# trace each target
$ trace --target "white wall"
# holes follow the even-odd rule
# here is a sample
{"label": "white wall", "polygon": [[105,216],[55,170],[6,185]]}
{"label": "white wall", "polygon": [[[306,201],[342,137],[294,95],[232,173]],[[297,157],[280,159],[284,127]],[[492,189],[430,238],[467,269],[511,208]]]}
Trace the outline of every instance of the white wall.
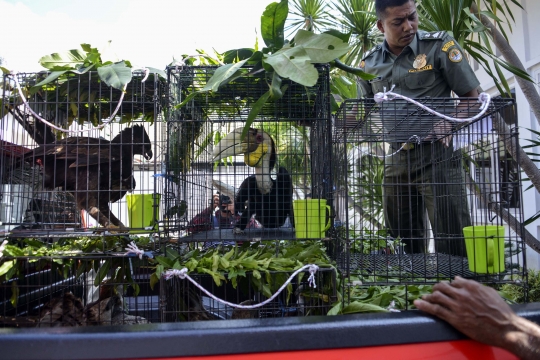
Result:
{"label": "white wall", "polygon": [[[507,25],[505,29],[509,37],[509,42],[527,70],[536,80],[540,81],[540,44],[537,37],[540,32],[540,0],[523,0],[519,2],[523,6],[523,10],[506,0],[515,17],[515,22],[512,26],[512,33]],[[540,130],[540,126],[532,113],[525,97],[511,73],[504,71],[511,88],[515,88],[518,113],[519,135],[521,146],[529,145],[527,139],[537,138],[527,129]],[[540,210],[540,194],[533,189],[525,191],[523,197],[524,219],[529,218]],[[475,72],[483,89],[493,95],[498,94],[494,81],[481,69]],[[540,255],[529,248],[527,254],[527,264],[529,268],[540,269]],[[535,237],[540,238],[540,220],[527,226],[527,230],[531,232]],[[523,190],[529,186],[531,182],[523,182]],[[540,149],[533,150],[540,154]],[[527,178],[524,173],[521,178]]]}

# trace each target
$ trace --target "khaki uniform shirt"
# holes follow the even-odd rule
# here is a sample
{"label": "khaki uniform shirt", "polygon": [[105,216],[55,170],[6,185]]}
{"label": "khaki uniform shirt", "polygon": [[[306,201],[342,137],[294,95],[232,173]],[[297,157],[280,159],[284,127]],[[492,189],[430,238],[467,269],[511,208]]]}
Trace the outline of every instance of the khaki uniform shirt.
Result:
{"label": "khaki uniform shirt", "polygon": [[377,75],[376,79],[369,81],[361,80],[360,85],[363,97],[371,98],[377,92],[389,91],[391,87],[395,85],[393,92],[412,98],[433,97],[450,97],[453,90],[459,97],[478,87],[479,83],[462,50],[456,41],[444,31],[434,32],[418,31],[412,42],[397,56],[391,53],[385,41],[368,52],[361,64],[366,73]]}

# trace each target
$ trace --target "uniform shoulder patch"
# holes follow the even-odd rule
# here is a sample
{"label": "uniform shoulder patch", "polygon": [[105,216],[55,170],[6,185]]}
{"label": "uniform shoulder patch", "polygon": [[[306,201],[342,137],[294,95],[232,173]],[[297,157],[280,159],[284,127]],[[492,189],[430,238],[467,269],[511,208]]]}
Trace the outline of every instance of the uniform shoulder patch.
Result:
{"label": "uniform shoulder patch", "polygon": [[463,56],[460,50],[456,48],[452,48],[448,53],[448,58],[453,62],[458,63],[456,62],[461,62],[463,58]]}
{"label": "uniform shoulder patch", "polygon": [[451,40],[447,42],[442,46],[441,50],[444,52],[447,52],[450,48],[451,47],[455,45],[455,41],[453,40]]}
{"label": "uniform shoulder patch", "polygon": [[421,41],[422,40],[442,40],[446,35],[447,34],[446,31],[437,31],[435,32],[422,32],[419,37]]}

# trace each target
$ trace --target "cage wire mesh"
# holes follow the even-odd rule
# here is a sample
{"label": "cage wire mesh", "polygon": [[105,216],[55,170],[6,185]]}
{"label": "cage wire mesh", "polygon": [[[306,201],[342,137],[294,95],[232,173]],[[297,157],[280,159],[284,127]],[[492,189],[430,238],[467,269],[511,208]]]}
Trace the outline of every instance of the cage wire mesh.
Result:
{"label": "cage wire mesh", "polygon": [[[338,264],[344,273],[363,284],[389,284],[397,282],[403,284],[432,283],[459,276],[489,283],[519,283],[524,277],[526,271],[523,240],[519,235],[522,217],[521,183],[518,162],[511,157],[510,151],[518,142],[515,103],[512,99],[494,98],[482,119],[467,123],[450,123],[411,103],[398,99],[378,104],[371,100],[348,100],[341,107],[335,121],[333,146],[336,216],[344,225],[337,234]],[[480,105],[476,99],[428,98],[419,100],[422,104],[440,113],[459,118],[469,118],[478,114]],[[497,132],[495,128],[504,129],[508,130]]]}
{"label": "cage wire mesh", "polygon": [[[12,78],[5,76],[3,85],[1,175],[3,189],[2,236],[9,238],[9,251],[0,259],[1,327],[21,327],[78,326],[202,320],[200,312],[213,319],[248,317],[306,316],[326,313],[337,298],[338,275],[332,266],[320,268],[315,277],[317,289],[307,286],[308,271],[299,274],[275,300],[262,308],[242,313],[220,304],[183,280],[161,278],[164,264],[171,268],[180,256],[199,259],[205,254],[224,256],[234,243],[259,253],[259,243],[249,244],[251,240],[295,240],[293,207],[283,207],[279,219],[274,212],[261,213],[265,207],[287,199],[283,196],[266,197],[256,215],[248,218],[244,235],[233,235],[231,227],[241,220],[237,213],[227,222],[214,222],[222,208],[214,207],[213,194],[220,193],[219,205],[234,203],[236,194],[245,178],[257,172],[236,153],[220,163],[213,161],[215,144],[230,132],[242,126],[255,102],[268,88],[264,74],[234,80],[213,93],[197,96],[183,107],[176,107],[187,95],[203,86],[214,73],[215,67],[168,68],[168,86],[165,92],[159,79],[142,83],[142,74],[135,74],[128,86],[116,120],[104,130],[71,134],[80,137],[74,150],[78,164],[86,164],[95,143],[107,144],[105,153],[114,147],[109,142],[125,130],[140,125],[150,140],[150,147],[139,150],[146,142],[127,136],[118,143],[129,153],[152,150],[152,160],[134,157],[131,176],[113,177],[113,172],[119,169],[125,174],[123,166],[113,167],[108,161],[97,164],[101,173],[108,174],[96,190],[86,185],[93,179],[84,172],[84,185],[68,189],[59,182],[67,179],[71,169],[62,156],[47,157],[34,151],[41,146],[55,152],[61,141],[27,111],[18,95]],[[251,126],[262,134],[270,134],[277,153],[277,164],[285,169],[291,181],[290,200],[309,196],[330,201],[330,139],[328,67],[319,67],[319,83],[310,89],[285,80],[289,87],[280,101],[267,103]],[[94,72],[51,83],[28,95],[30,107],[55,125],[76,130],[111,115],[121,94],[99,82]],[[205,289],[229,302],[249,304],[264,300],[290,275],[297,264],[291,259],[288,269],[259,272],[248,267],[235,274],[225,272],[222,286],[216,286],[214,272],[194,269],[190,273]],[[106,203],[129,232],[115,237],[97,230],[117,229],[88,222],[88,215],[80,212],[79,197],[89,198],[95,192],[99,204]],[[24,89],[30,89],[47,74],[17,74]],[[142,258],[125,255],[127,245],[132,239],[147,250]],[[290,249],[281,241],[274,241],[276,259]],[[270,177],[278,181],[277,165]],[[303,250],[308,256],[311,250],[306,246]],[[52,177],[46,170],[50,168],[55,171]]]}
{"label": "cage wire mesh", "polygon": [[[181,243],[221,241],[231,242],[255,239],[294,239],[292,199],[302,199],[309,193],[314,198],[329,200],[331,184],[330,149],[331,140],[329,90],[329,70],[327,66],[318,66],[319,78],[315,86],[307,88],[284,78],[283,83],[286,88],[282,99],[265,102],[251,125],[251,129],[244,138],[241,132],[251,110],[259,98],[268,91],[268,74],[246,67],[239,70],[245,75],[251,71],[251,76],[240,76],[220,87],[218,91],[199,94],[180,107],[186,97],[205,86],[217,69],[212,66],[184,66],[168,68],[170,88],[171,107],[167,117],[168,137],[168,151],[164,168],[165,176],[166,210],[165,229]],[[254,162],[257,151],[263,156],[259,163]],[[244,234],[233,234],[232,227],[238,227]],[[258,191],[264,182],[272,188]],[[220,193],[221,197],[214,205],[213,195]],[[255,184],[255,177],[265,178]]]}
{"label": "cage wire mesh", "polygon": [[[161,293],[160,314],[162,322],[240,319],[267,318],[318,315],[326,315],[337,298],[336,272],[329,268],[320,268],[315,275],[315,287],[311,287],[308,282],[309,274],[305,271],[294,277],[289,286],[271,301],[260,307],[245,309],[235,308],[217,301],[209,296],[186,279],[173,278],[168,280],[162,277],[160,284]],[[213,295],[221,299],[226,299],[230,302],[246,306],[258,304],[269,299],[292,274],[292,271],[270,271],[266,277],[268,288],[262,288],[260,280],[251,272],[247,273],[245,277],[238,277],[235,283],[230,282],[218,286],[211,277],[203,275],[192,275],[194,280]]]}
{"label": "cage wire mesh", "polygon": [[[70,74],[65,78],[59,78],[44,85],[38,84],[50,74],[44,72],[4,75],[2,86],[2,107],[0,111],[0,149],[2,192],[0,232],[8,232],[17,237],[29,236],[33,234],[56,236],[71,232],[122,227],[133,230],[146,230],[159,216],[159,199],[162,191],[160,182],[150,175],[157,173],[165,152],[164,130],[161,112],[165,101],[165,80],[153,75],[143,82],[144,73],[134,72],[122,98],[122,91],[111,88],[99,79],[97,72],[91,71],[81,75]],[[120,103],[120,107],[110,124],[99,130],[84,131],[108,119]],[[72,133],[64,134],[43,123],[28,108],[58,127],[69,129]],[[26,107],[18,91],[15,79],[19,83],[28,101]],[[139,198],[147,194],[150,200],[144,198],[145,206],[140,205]],[[134,206],[125,203],[131,196]]]}
{"label": "cage wire mesh", "polygon": [[92,254],[94,255],[13,257],[3,258],[4,264],[15,261],[10,270],[12,277],[8,280],[0,283],[0,310],[0,327],[63,327],[134,324],[159,321],[158,296],[137,296],[141,293],[147,294],[149,285],[149,269],[146,259],[140,260],[136,257],[126,257],[109,254]]}

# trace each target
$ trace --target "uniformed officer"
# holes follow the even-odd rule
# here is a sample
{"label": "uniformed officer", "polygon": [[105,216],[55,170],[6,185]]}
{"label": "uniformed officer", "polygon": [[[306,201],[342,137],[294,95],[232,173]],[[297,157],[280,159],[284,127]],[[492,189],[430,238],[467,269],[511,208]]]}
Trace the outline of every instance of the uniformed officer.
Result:
{"label": "uniformed officer", "polygon": [[[392,236],[401,238],[408,253],[422,253],[426,251],[426,230],[425,211],[427,210],[435,238],[436,252],[465,256],[462,228],[471,224],[467,203],[462,160],[459,152],[454,152],[450,137],[445,137],[439,141],[430,141],[414,146],[409,145],[403,150],[385,160],[384,193],[385,220]],[[364,97],[369,97],[395,86],[393,92],[412,98],[433,97],[450,97],[452,91],[460,97],[478,97],[478,81],[456,40],[443,31],[435,32],[418,31],[418,16],[414,0],[376,0],[377,27],[384,35],[384,42],[367,53],[361,64],[366,73],[374,74],[378,77],[370,82],[360,81],[360,87]],[[401,144],[391,144],[394,152]],[[441,121],[438,125],[452,125]]]}

